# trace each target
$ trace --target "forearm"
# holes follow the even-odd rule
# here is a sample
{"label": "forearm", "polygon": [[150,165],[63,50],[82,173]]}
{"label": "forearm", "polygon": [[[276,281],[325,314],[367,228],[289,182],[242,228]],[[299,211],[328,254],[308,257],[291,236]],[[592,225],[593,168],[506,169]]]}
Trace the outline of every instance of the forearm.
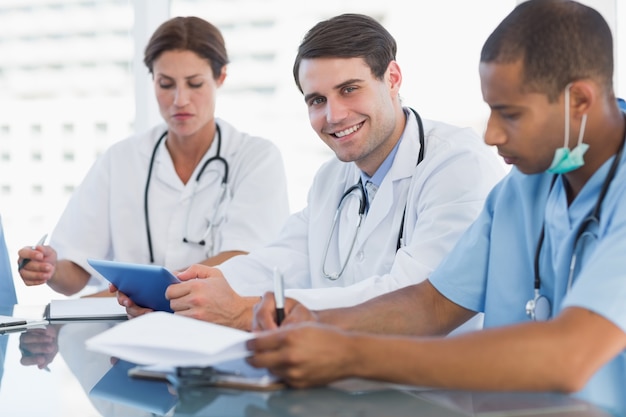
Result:
{"label": "forearm", "polygon": [[405,335],[445,335],[472,317],[476,313],[458,306],[445,298],[427,281],[385,294],[353,307],[324,310],[317,312],[319,318],[321,322],[334,325],[343,329],[375,333]]}
{"label": "forearm", "polygon": [[59,260],[56,264],[54,273],[51,279],[47,283],[53,290],[62,294],[69,296],[78,292],[84,288],[89,280],[90,274],[80,266],[68,260]]}
{"label": "forearm", "polygon": [[240,255],[245,255],[249,252],[239,251],[226,251],[218,254],[212,257],[208,258],[201,262],[198,263],[209,266],[215,266],[220,264],[233,257]]}
{"label": "forearm", "polygon": [[[397,383],[446,388],[446,389],[548,391],[571,392],[581,389],[590,377],[606,362],[623,349],[624,335],[618,330],[578,328],[576,319],[568,322],[554,320],[543,323],[528,323],[504,328],[481,331],[448,338],[414,338],[370,336],[359,334],[354,335],[352,345],[356,359],[348,374],[369,379],[378,379]],[[614,326],[606,321],[603,325]]]}

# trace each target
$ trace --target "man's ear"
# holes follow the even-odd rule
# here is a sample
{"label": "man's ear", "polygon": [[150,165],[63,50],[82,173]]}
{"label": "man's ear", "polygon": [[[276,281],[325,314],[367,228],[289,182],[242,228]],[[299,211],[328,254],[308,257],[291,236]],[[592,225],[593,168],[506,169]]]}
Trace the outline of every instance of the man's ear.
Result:
{"label": "man's ear", "polygon": [[592,106],[599,97],[597,90],[597,86],[589,79],[582,79],[572,83],[570,89],[570,108],[572,117],[579,119],[585,114],[589,113]]}
{"label": "man's ear", "polygon": [[390,89],[398,93],[402,82],[402,74],[400,68],[398,64],[394,59],[389,64],[387,70],[385,74],[385,79],[389,84]]}

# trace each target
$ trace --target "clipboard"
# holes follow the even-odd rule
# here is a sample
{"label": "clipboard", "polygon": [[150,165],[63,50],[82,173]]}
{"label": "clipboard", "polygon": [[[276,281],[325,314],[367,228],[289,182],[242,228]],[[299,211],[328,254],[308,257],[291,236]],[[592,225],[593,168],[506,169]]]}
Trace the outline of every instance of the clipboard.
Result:
{"label": "clipboard", "polygon": [[247,364],[244,359],[235,359],[211,366],[203,367],[171,367],[139,366],[129,369],[128,375],[134,378],[168,382],[177,390],[183,390],[200,387],[214,387],[238,390],[267,391],[272,391],[286,388],[286,384],[271,374],[265,369],[256,369]]}
{"label": "clipboard", "polygon": [[157,311],[173,312],[170,306],[169,300],[165,299],[165,292],[168,286],[175,283],[180,283],[179,279],[163,266],[129,263],[105,260],[87,259],[88,263],[121,291],[132,299],[137,305]]}
{"label": "clipboard", "polygon": [[252,377],[243,375],[215,372],[205,372],[200,376],[195,376],[191,375],[179,368],[175,375],[169,375],[167,379],[173,386],[177,390],[201,387],[210,387],[225,388],[237,390],[266,391],[271,391],[280,390],[287,387],[284,383],[269,376]]}

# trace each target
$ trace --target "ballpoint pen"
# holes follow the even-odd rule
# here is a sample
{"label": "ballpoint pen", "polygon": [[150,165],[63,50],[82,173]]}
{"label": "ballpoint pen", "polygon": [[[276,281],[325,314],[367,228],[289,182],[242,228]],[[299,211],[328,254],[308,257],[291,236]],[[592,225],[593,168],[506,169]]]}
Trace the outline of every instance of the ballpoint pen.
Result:
{"label": "ballpoint pen", "polygon": [[284,318],[284,305],[285,301],[284,290],[284,286],[283,275],[279,271],[277,267],[274,267],[274,295],[275,299],[276,311],[277,325],[280,326]]}
{"label": "ballpoint pen", "polygon": [[[18,266],[18,271],[22,269],[29,263],[31,259],[29,258],[26,258],[22,259]],[[37,243],[37,244],[32,247],[34,249],[38,246],[42,245],[44,244],[47,237],[47,234],[44,234],[41,238]]]}

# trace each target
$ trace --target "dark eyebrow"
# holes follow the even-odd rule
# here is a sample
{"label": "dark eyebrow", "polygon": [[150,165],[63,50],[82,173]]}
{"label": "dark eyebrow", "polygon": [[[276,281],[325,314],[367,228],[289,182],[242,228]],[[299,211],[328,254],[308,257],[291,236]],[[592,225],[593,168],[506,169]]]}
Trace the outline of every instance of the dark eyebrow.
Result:
{"label": "dark eyebrow", "polygon": [[[160,77],[165,78],[171,80],[173,79],[173,77],[166,75],[168,74],[159,73],[155,75],[157,75]],[[186,76],[185,79],[188,80],[198,77],[203,75],[201,74],[192,74],[194,75]]]}
{"label": "dark eyebrow", "polygon": [[516,106],[509,105],[503,104],[494,104],[496,105],[491,105],[489,106],[491,110],[498,111],[504,111],[509,110],[516,109]]}
{"label": "dark eyebrow", "polygon": [[314,97],[319,96],[319,94],[315,92],[308,94],[304,96],[304,100],[306,104],[310,99]]}
{"label": "dark eyebrow", "polygon": [[[332,88],[335,90],[339,90],[349,85],[353,84],[357,84],[364,81],[361,79],[354,78],[356,79],[352,79],[346,80],[337,85],[336,85]],[[316,96],[319,96],[320,94],[316,92],[313,92],[308,94],[304,96],[304,101],[307,102],[312,98]]]}

